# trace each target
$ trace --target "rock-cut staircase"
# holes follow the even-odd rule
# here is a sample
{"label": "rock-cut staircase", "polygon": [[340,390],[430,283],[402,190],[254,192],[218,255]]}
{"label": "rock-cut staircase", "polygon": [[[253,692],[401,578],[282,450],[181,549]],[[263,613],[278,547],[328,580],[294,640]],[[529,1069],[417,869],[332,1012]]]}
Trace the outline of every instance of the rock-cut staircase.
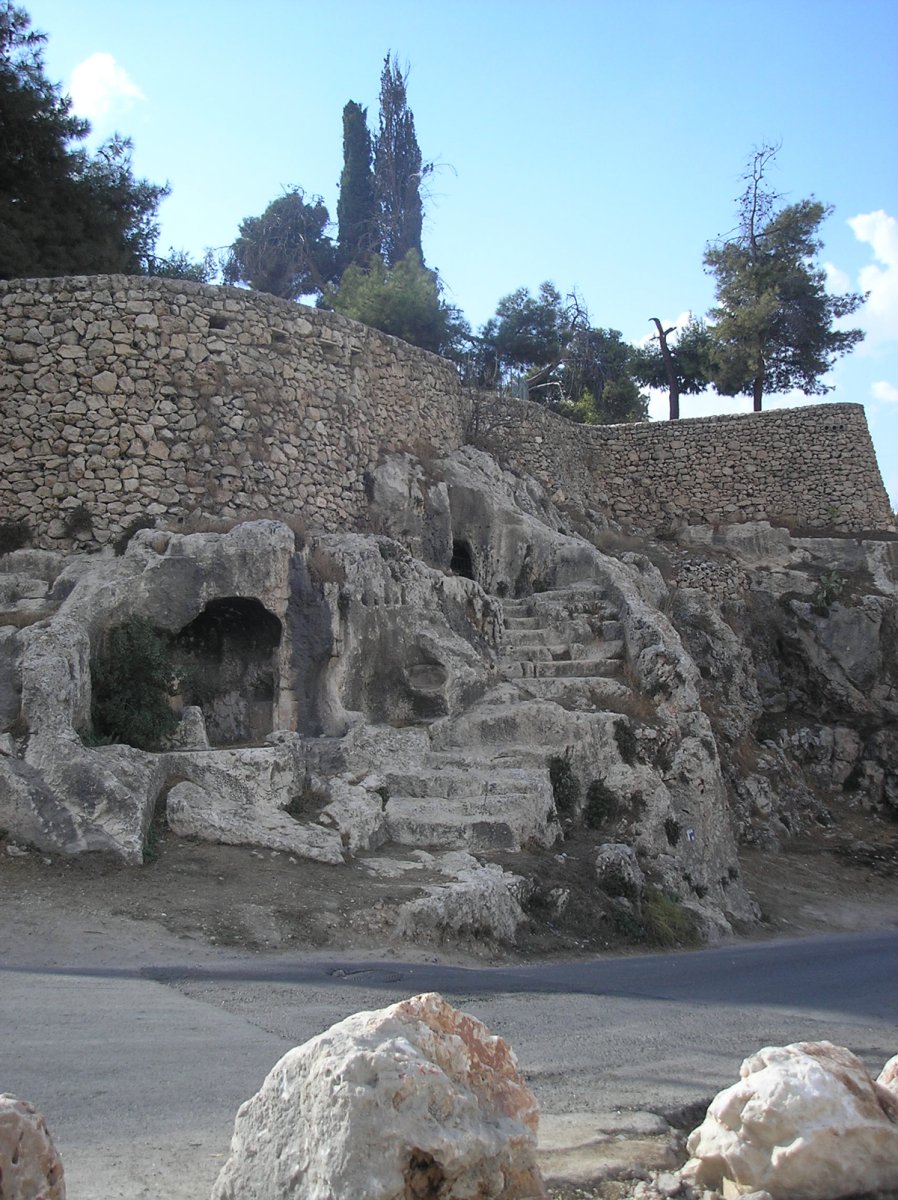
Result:
{"label": "rock-cut staircase", "polygon": [[576,619],[564,620],[566,592],[554,593],[560,603],[551,606],[551,620],[538,612],[533,600],[503,600],[505,636],[497,683],[481,700],[461,714],[436,721],[429,728],[431,747],[422,763],[386,771],[386,819],[391,842],[418,848],[464,848],[477,851],[520,849],[530,841],[551,846],[558,832],[547,759],[572,741],[574,724],[585,719],[613,721],[632,692],[623,679],[623,641],[615,612],[605,600],[591,592],[585,600],[579,590]]}

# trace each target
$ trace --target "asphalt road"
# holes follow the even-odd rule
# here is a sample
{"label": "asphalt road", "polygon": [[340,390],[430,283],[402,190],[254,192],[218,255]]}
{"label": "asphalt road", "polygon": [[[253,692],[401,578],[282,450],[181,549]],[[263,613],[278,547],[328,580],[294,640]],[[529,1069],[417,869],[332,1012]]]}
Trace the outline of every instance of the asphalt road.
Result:
{"label": "asphalt road", "polygon": [[508,1039],[546,1113],[627,1108],[667,1111],[712,1094],[735,1080],[741,1058],[763,1045],[824,1038],[851,1047],[876,1071],[898,1048],[898,932],[747,944],[686,954],[639,956],[571,963],[473,969],[427,964],[233,960],[196,969],[153,964],[137,968],[0,968],[0,1089],[31,1099],[43,1109],[66,1164],[69,1200],[205,1200],[226,1152],[235,1111],[284,1051],[356,1010],[381,1006],[419,991],[438,990]]}

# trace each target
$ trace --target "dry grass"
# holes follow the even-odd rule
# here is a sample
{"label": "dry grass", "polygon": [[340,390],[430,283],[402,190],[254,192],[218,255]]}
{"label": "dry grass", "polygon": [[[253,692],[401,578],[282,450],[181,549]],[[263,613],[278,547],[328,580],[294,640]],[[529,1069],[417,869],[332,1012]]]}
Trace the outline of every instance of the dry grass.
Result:
{"label": "dry grass", "polygon": [[317,546],[313,546],[308,555],[307,563],[312,581],[319,583],[333,583],[341,585],[346,582],[346,574],[343,566],[334,556]]}

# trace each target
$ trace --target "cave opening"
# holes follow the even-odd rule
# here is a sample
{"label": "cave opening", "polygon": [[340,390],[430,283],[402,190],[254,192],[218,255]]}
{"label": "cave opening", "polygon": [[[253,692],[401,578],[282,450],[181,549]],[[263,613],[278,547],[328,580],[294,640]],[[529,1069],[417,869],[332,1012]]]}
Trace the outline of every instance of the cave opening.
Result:
{"label": "cave opening", "polygon": [[452,555],[450,565],[450,569],[453,574],[472,580],[476,580],[472,551],[470,545],[466,540],[456,539],[452,545]]}
{"label": "cave opening", "polygon": [[173,638],[172,646],[183,666],[183,702],[201,707],[210,744],[260,743],[273,730],[275,705],[279,687],[278,652],[282,636],[281,621],[255,598],[227,597],[213,600]]}

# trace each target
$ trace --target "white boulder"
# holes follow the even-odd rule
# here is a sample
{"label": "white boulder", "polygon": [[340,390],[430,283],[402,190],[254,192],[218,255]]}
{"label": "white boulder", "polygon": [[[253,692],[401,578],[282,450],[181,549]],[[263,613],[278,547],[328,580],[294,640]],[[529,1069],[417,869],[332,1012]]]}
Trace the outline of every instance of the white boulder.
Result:
{"label": "white boulder", "polygon": [[895,1069],[888,1064],[876,1084],[860,1060],[848,1050],[825,1041],[765,1048],[743,1061],[740,1082],[716,1095],[701,1126],[691,1134],[686,1145],[692,1157],[682,1171],[683,1178],[698,1186],[724,1190],[725,1194],[738,1195],[766,1189],[775,1200],[830,1200],[859,1193],[898,1189],[898,1089]]}
{"label": "white boulder", "polygon": [[379,1011],[357,1013],[284,1056],[268,1074],[259,1092],[239,1108],[229,1157],[213,1189],[211,1200],[403,1200],[407,1197],[439,1196],[444,1200],[535,1200],[546,1196],[536,1161],[537,1104],[518,1070],[512,1050],[475,1019],[457,1011],[434,992],[414,997]]}
{"label": "white boulder", "polygon": [[5,1092],[0,1097],[0,1199],[5,1200],[66,1200],[63,1166],[49,1133],[43,1116],[33,1105]]}

